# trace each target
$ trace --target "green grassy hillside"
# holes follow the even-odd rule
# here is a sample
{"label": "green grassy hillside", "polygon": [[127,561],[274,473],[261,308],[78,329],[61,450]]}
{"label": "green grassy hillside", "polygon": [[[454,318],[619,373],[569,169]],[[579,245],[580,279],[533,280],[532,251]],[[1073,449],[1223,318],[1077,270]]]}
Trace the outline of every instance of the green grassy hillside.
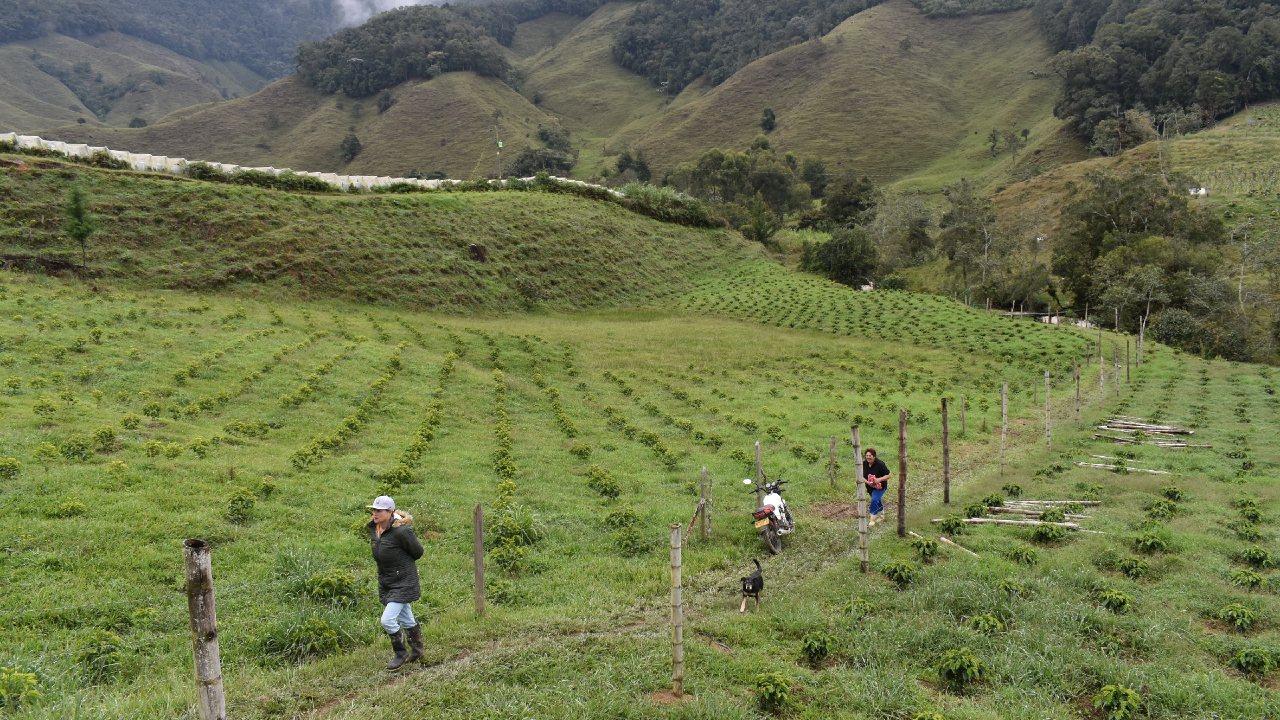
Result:
{"label": "green grassy hillside", "polygon": [[192,60],[160,46],[119,33],[104,33],[82,40],[54,34],[39,39],[0,44],[0,62],[7,68],[0,80],[0,126],[18,132],[34,132],[84,119],[90,125],[126,126],[136,117],[153,123],[172,111],[189,106],[253,93],[265,85],[265,79],[236,63],[209,63]]}
{"label": "green grassy hillside", "polygon": [[[341,95],[325,95],[303,85],[295,76],[278,81],[249,98],[185,109],[150,127],[134,130],[71,126],[52,131],[49,136],[171,156],[206,159],[255,166],[289,167],[300,170],[325,170],[345,173],[404,176],[414,170],[424,174],[440,171],[454,178],[470,179],[488,176],[496,170],[494,132],[506,143],[509,155],[533,143],[539,125],[554,123],[548,115],[503,83],[469,73],[450,73],[428,82],[408,83],[395,90],[396,103],[380,114],[374,98],[356,101]],[[344,164],[339,146],[347,134],[355,134],[364,148],[359,156]]]}
{"label": "green grassy hillside", "polygon": [[[554,14],[521,25],[510,55],[523,77],[519,93],[499,81],[453,72],[427,82],[407,83],[392,90],[397,104],[380,114],[374,100],[322,95],[289,78],[245,99],[185,109],[142,131],[70,126],[47,131],[51,138],[99,143],[130,150],[239,163],[386,175],[438,171],[470,179],[494,171],[494,129],[512,155],[522,147],[535,146],[538,125],[559,125],[570,130],[579,158],[575,176],[599,176],[623,149],[643,150],[655,172],[695,158],[710,147],[746,147],[758,133],[761,111],[774,108],[779,125],[769,139],[779,148],[824,160],[832,172],[854,172],[928,191],[963,177],[980,177],[993,186],[1084,157],[1077,142],[1063,135],[1051,111],[1059,86],[1044,70],[1050,54],[1027,11],[959,18],[929,19],[906,0],[896,0],[855,15],[825,37],[759,59],[716,88],[694,85],[669,102],[646,80],[617,66],[612,57],[613,35],[636,8],[627,2],[606,5],[586,19]],[[1016,159],[1006,152],[992,158],[985,139],[992,129],[1029,132],[1028,145]],[[349,164],[343,164],[338,145],[349,132],[358,136],[365,150]]]}
{"label": "green grassy hillside", "polygon": [[[7,256],[61,257],[78,264],[79,250],[61,235],[61,211],[73,180],[89,194],[93,211],[103,222],[90,241],[89,264],[105,277],[126,279],[148,287],[240,291],[287,297],[329,297],[423,308],[492,311],[534,308],[569,309],[644,303],[692,289],[695,273],[759,255],[738,236],[722,231],[696,230],[656,222],[609,203],[590,201],[570,195],[530,192],[472,192],[366,196],[310,196],[115,171],[86,169],[51,160],[17,156],[0,166],[0,247]],[[489,259],[477,262],[467,249],[472,242],[484,245]]]}
{"label": "green grassy hillside", "polygon": [[[520,66],[527,75],[524,91],[528,97],[538,96],[543,109],[556,116],[564,127],[570,130],[580,154],[575,173],[580,176],[598,176],[618,152],[629,147],[637,128],[644,128],[659,118],[665,106],[664,97],[647,80],[618,66],[612,58],[613,36],[636,8],[632,3],[613,3],[604,7],[576,25],[557,42],[522,62]],[[525,31],[523,25],[516,41]]]}
{"label": "green grassy hillside", "polygon": [[760,131],[760,116],[765,107],[775,110],[778,126],[769,138],[775,145],[808,157],[822,158],[832,170],[867,174],[881,183],[912,176],[914,185],[929,186],[989,171],[994,163],[984,143],[991,128],[1028,128],[1037,142],[1055,135],[1058,126],[1051,113],[1058,87],[1051,76],[1036,78],[1029,73],[1042,71],[1050,55],[1027,12],[952,19],[929,19],[903,0],[878,6],[854,16],[819,41],[812,41],[758,60],[712,91],[690,90],[697,97],[680,102],[636,142],[662,167],[693,157],[710,146],[745,147]]}

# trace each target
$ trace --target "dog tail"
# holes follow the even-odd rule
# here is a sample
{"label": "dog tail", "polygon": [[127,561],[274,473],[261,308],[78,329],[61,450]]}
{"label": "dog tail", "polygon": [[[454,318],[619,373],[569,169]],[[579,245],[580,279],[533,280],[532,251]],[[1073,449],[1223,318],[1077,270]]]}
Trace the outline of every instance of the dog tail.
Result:
{"label": "dog tail", "polygon": [[762,572],[762,568],[760,563],[758,559],[753,558],[753,562],[755,563],[757,570],[757,572]]}

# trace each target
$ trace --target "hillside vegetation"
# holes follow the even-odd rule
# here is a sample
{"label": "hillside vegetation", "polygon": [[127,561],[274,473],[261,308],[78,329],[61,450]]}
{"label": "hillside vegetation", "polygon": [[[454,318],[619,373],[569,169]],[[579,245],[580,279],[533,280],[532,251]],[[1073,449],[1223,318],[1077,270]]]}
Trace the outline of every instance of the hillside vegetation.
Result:
{"label": "hillside vegetation", "polygon": [[[78,258],[78,248],[63,237],[62,209],[73,181],[90,196],[91,210],[104,220],[90,242],[89,263],[96,274],[157,288],[234,289],[283,297],[328,297],[422,308],[493,311],[542,307],[561,310],[648,302],[692,288],[691,274],[753,256],[758,252],[725,231],[701,231],[656,222],[607,203],[548,193],[486,192],[358,196],[336,195],[311,196],[116,171],[85,169],[54,161],[18,157],[0,167],[0,246],[9,257]],[[476,259],[467,247],[474,243],[482,245],[488,259]]]}
{"label": "hillside vegetation", "polygon": [[54,35],[0,44],[0,61],[6,69],[0,77],[0,127],[23,132],[78,122],[124,127],[137,120],[152,123],[173,111],[193,105],[253,94],[266,83],[265,78],[237,61],[195,60],[158,45],[124,34],[112,32],[81,38]]}

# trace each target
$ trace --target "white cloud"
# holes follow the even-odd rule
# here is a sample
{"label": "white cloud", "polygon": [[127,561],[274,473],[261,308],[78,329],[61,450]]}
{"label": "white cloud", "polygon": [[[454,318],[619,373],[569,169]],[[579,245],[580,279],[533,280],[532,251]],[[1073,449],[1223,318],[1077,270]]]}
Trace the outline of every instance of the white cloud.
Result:
{"label": "white cloud", "polygon": [[334,0],[343,15],[344,23],[352,25],[362,23],[374,14],[399,7],[420,4],[440,4],[445,0]]}

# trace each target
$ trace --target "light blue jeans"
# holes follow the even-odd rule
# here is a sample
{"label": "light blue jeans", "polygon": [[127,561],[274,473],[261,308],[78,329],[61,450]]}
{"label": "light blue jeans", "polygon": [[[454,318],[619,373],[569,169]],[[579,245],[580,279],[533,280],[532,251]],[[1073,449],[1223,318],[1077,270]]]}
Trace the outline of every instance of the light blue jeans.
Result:
{"label": "light blue jeans", "polygon": [[389,602],[385,607],[380,621],[387,633],[393,635],[399,632],[402,628],[407,629],[414,627],[418,624],[415,618],[410,603]]}

